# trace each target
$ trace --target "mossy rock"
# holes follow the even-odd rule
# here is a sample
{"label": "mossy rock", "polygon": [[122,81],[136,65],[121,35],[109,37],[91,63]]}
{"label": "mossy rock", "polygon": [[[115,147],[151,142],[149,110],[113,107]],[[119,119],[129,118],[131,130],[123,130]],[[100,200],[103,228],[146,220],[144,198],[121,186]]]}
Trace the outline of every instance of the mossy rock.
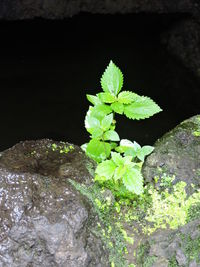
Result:
{"label": "mossy rock", "polygon": [[[200,154],[200,114],[193,117],[186,120],[181,123],[171,131],[167,133],[155,143],[155,149],[153,153],[146,159],[142,172],[146,182],[154,182],[155,176],[160,178],[164,175],[168,174],[167,175],[171,176],[175,175],[174,183],[181,181],[185,181],[187,184],[186,190],[189,195],[194,192],[192,184],[199,189],[200,185],[200,160],[199,162]],[[159,178],[157,184],[159,187]]]}

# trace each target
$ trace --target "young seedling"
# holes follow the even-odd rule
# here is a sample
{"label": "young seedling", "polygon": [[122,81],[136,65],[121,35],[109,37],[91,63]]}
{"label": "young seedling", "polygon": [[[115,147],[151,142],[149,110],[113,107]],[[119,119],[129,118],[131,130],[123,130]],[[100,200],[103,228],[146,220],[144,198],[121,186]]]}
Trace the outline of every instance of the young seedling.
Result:
{"label": "young seedling", "polygon": [[85,126],[90,135],[91,141],[81,146],[87,155],[98,163],[95,173],[95,180],[114,191],[132,193],[139,195],[143,192],[143,178],[141,172],[141,167],[145,157],[153,151],[153,146],[147,146],[141,147],[138,143],[130,141],[126,139],[121,140],[118,134],[115,130],[116,125],[115,114],[125,115],[127,118],[135,120],[146,119],[161,111],[161,109],[153,100],[148,97],[142,96],[130,91],[121,91],[123,86],[123,75],[120,69],[111,61],[110,62],[101,79],[101,85],[103,92],[98,93],[95,95],[87,95],[87,99],[91,102],[92,106],[90,106],[85,118]]}

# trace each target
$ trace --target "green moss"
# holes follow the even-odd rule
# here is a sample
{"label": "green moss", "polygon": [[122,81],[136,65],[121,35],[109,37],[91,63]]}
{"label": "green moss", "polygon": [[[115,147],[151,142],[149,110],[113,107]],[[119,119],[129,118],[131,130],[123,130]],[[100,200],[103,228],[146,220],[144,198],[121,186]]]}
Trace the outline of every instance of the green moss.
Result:
{"label": "green moss", "polygon": [[69,152],[73,150],[74,150],[74,146],[73,145],[69,145],[63,142],[61,142],[60,141],[61,145],[56,145],[58,144],[53,143],[51,146],[52,151],[57,151],[62,154],[63,153],[67,154]]}
{"label": "green moss", "polygon": [[143,265],[143,267],[152,267],[154,262],[156,261],[157,257],[155,256],[150,256],[152,257],[147,257]]}
{"label": "green moss", "polygon": [[169,267],[179,267],[178,262],[177,264],[176,258],[174,255],[170,260],[168,266]]}
{"label": "green moss", "polygon": [[198,203],[194,205],[189,208],[188,211],[186,221],[187,223],[196,219],[199,219],[200,217],[200,203]]}
{"label": "green moss", "polygon": [[191,261],[196,260],[197,263],[200,263],[200,237],[196,238],[197,239],[193,239],[188,235],[183,235],[182,233],[181,238],[183,242],[182,248],[184,253],[186,256],[189,264]]}
{"label": "green moss", "polygon": [[153,223],[153,226],[148,226],[144,229],[147,233],[151,233],[160,228],[164,229],[168,228],[175,229],[187,223],[188,215],[189,211],[193,205],[200,205],[200,191],[193,194],[188,198],[185,189],[186,183],[182,181],[173,186],[173,190],[169,194],[169,190],[165,189],[164,191],[160,192],[152,188],[150,192],[152,196],[152,205],[150,209],[148,209],[147,214],[145,218],[148,222]]}
{"label": "green moss", "polygon": [[80,193],[88,198],[92,204],[95,212],[98,216],[100,221],[94,230],[95,234],[101,239],[109,252],[109,259],[111,266],[118,267],[124,267],[128,266],[124,256],[126,251],[126,241],[127,235],[123,232],[120,224],[116,222],[116,217],[114,213],[115,208],[114,201],[109,195],[103,194],[107,192],[102,192],[102,188],[101,188],[96,184],[89,186],[91,187],[86,187],[85,185],[81,184],[69,179],[69,181]]}
{"label": "green moss", "polygon": [[147,256],[149,252],[150,247],[149,243],[144,243],[140,245],[137,251],[137,262],[138,266],[147,267],[151,267],[156,260],[158,258],[155,256]]}

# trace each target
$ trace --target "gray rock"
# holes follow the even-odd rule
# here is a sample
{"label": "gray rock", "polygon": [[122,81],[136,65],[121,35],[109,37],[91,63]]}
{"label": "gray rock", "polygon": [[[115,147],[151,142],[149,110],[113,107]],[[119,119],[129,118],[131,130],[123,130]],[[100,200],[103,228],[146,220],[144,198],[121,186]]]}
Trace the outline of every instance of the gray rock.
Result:
{"label": "gray rock", "polygon": [[[153,267],[164,266],[180,266],[184,267],[191,266],[200,266],[200,239],[198,235],[195,240],[191,238],[192,233],[198,230],[200,226],[200,219],[199,219],[185,225],[181,227],[177,230],[159,230],[155,232],[149,237],[146,240],[143,244],[148,248],[142,256],[144,260],[149,259],[155,258],[156,259],[151,266]],[[172,260],[175,265],[172,265]],[[141,267],[144,265],[138,265]]]}
{"label": "gray rock", "polygon": [[[171,131],[158,140],[155,144],[155,149],[153,153],[147,158],[143,168],[143,173],[145,180],[149,182],[153,182],[155,176],[161,177],[165,173],[170,176],[175,175],[174,183],[181,181],[185,181],[187,184],[187,192],[189,193],[193,192],[191,185],[192,184],[196,185],[199,189],[200,183],[200,160],[199,162],[200,154],[200,136],[198,136],[200,132],[200,116],[198,115],[184,121]],[[159,187],[159,181],[158,184]]]}
{"label": "gray rock", "polygon": [[[78,267],[108,266],[107,252],[104,250],[102,242],[93,234],[92,230],[97,222],[97,217],[93,213],[89,202],[75,190],[74,190],[67,180],[70,178],[89,185],[91,177],[86,167],[88,163],[92,166],[93,163],[89,161],[79,148],[66,143],[54,142],[50,140],[41,140],[39,141],[30,141],[22,142],[2,153],[0,159],[0,256],[0,266],[5,267],[20,267],[31,266],[35,267],[39,266],[50,267]],[[51,145],[56,143],[56,148]],[[61,153],[64,149],[66,153]]]}
{"label": "gray rock", "polygon": [[181,249],[177,249],[176,254],[176,259],[177,261],[180,266],[186,266],[187,262],[187,258],[186,257]]}

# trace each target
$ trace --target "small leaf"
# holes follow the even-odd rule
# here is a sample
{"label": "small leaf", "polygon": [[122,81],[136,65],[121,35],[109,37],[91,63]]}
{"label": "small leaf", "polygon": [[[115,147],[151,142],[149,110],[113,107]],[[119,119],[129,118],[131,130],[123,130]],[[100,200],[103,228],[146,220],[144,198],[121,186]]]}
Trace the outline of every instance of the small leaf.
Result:
{"label": "small leaf", "polygon": [[139,151],[137,150],[141,149],[141,147],[135,140],[133,143],[133,147],[135,151]]}
{"label": "small leaf", "polygon": [[102,176],[106,178],[106,180],[112,179],[113,176],[115,171],[116,166],[112,160],[108,160],[104,161],[98,165],[95,171],[96,174],[100,176]]}
{"label": "small leaf", "polygon": [[86,129],[94,128],[96,127],[100,127],[100,121],[96,118],[92,116],[91,115],[90,111],[88,112],[87,112],[85,120],[85,125]]}
{"label": "small leaf", "polygon": [[144,96],[137,98],[138,99],[134,102],[124,107],[124,114],[130,119],[138,119],[136,120],[148,118],[161,111],[160,107],[151,99],[147,97],[142,97]]}
{"label": "small leaf", "polygon": [[88,100],[89,101],[94,105],[102,104],[102,101],[96,96],[87,94],[86,96]]}
{"label": "small leaf", "polygon": [[119,141],[120,140],[119,136],[117,132],[113,130],[108,130],[110,131],[105,132],[104,137],[105,140],[115,141]]}
{"label": "small leaf", "polygon": [[129,104],[136,100],[136,99],[140,96],[135,93],[128,91],[125,91],[121,92],[118,96],[118,102],[124,104]]}
{"label": "small leaf", "polygon": [[126,167],[122,165],[120,166],[118,166],[115,171],[114,176],[114,180],[116,181],[122,178],[123,176],[126,172]]}
{"label": "small leaf", "polygon": [[117,147],[117,143],[113,142],[110,142],[111,148],[111,150],[115,149]]}
{"label": "small leaf", "polygon": [[102,102],[107,103],[112,103],[116,101],[116,97],[111,94],[108,92],[102,92],[104,93],[100,93],[99,92],[98,97]]}
{"label": "small leaf", "polygon": [[111,106],[112,110],[117,113],[119,114],[123,114],[124,110],[124,105],[122,103],[116,102],[114,103],[112,103]]}
{"label": "small leaf", "polygon": [[114,152],[111,152],[111,157],[114,162],[117,166],[123,165],[124,163],[123,157],[118,153]]}
{"label": "small leaf", "polygon": [[120,144],[121,147],[134,147],[134,146],[133,142],[129,141],[131,140],[125,139],[121,139]]}
{"label": "small leaf", "polygon": [[101,85],[104,92],[107,92],[114,95],[115,97],[119,93],[122,88],[123,84],[123,75],[120,69],[111,61],[110,62],[103,75],[102,76],[101,81]]}
{"label": "small leaf", "polygon": [[128,170],[124,176],[123,177],[123,183],[125,186],[129,191],[134,193],[138,195],[142,194],[144,190],[143,187],[143,178],[140,171],[137,170],[133,168],[129,170]]}
{"label": "small leaf", "polygon": [[137,156],[141,161],[144,161],[145,156],[149,155],[154,149],[154,147],[150,146],[144,146],[138,151]]}
{"label": "small leaf", "polygon": [[[104,117],[102,121],[101,122],[101,128],[104,130],[102,131],[107,131],[110,127],[112,123],[113,119],[113,114],[112,113]],[[117,140],[112,140],[115,141]]]}
{"label": "small leaf", "polygon": [[90,107],[91,116],[92,116],[100,120],[102,120],[104,117],[112,112],[112,110],[110,106],[104,104],[100,104],[98,105],[93,106],[95,107]]}
{"label": "small leaf", "polygon": [[100,161],[104,160],[110,156],[111,147],[108,143],[100,141],[96,139],[92,139],[88,144],[86,150],[86,154],[91,158],[97,162],[102,162]]}
{"label": "small leaf", "polygon": [[90,132],[92,135],[93,140],[94,138],[98,138],[102,137],[103,133],[103,130],[100,128],[92,128],[91,127]]}

